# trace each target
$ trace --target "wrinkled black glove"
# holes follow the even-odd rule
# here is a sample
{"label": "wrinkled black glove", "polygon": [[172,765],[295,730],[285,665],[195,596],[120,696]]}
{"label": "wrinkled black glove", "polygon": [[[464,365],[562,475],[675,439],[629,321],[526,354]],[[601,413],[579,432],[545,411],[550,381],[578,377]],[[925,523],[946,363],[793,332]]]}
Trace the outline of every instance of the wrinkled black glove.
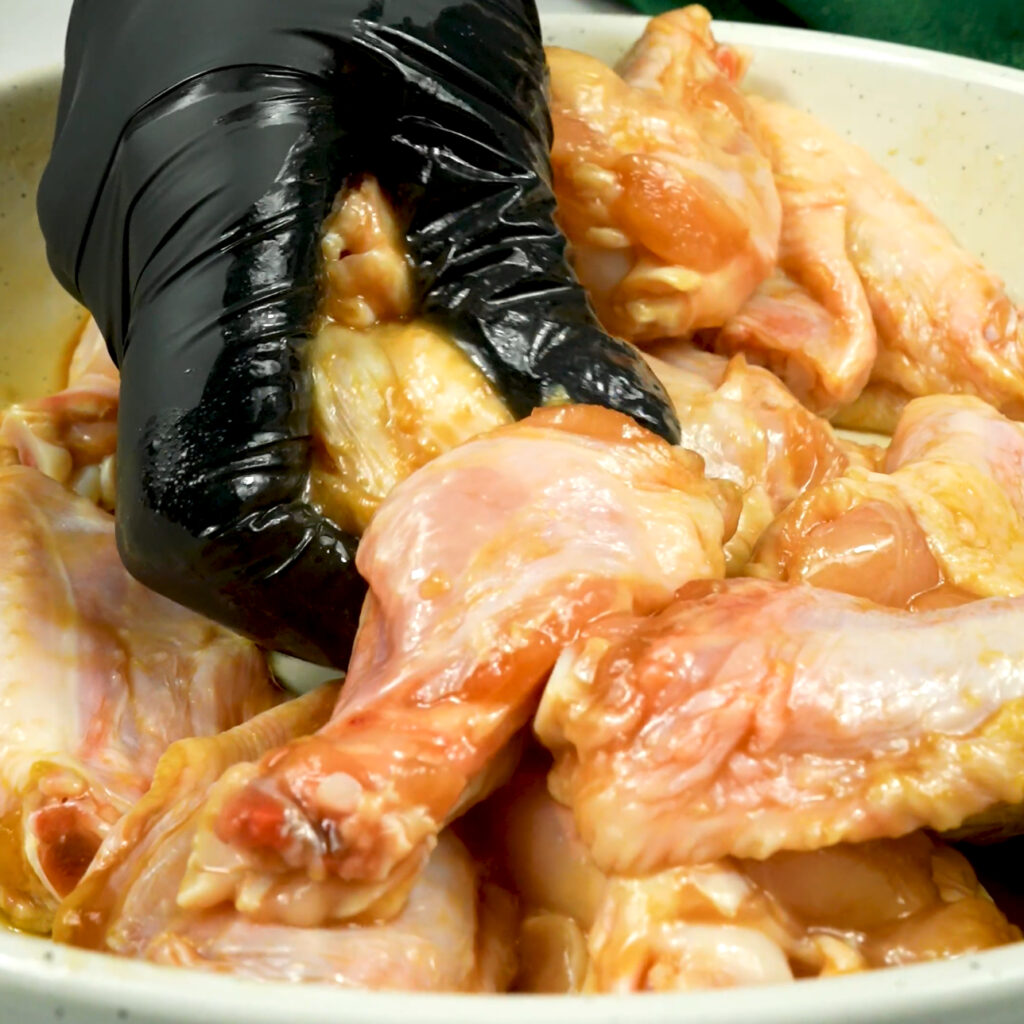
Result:
{"label": "wrinkled black glove", "polygon": [[405,217],[418,274],[421,313],[438,319],[500,391],[517,416],[558,397],[615,407],[674,441],[679,429],[661,388],[634,350],[601,332],[565,259],[565,243],[554,225],[548,158],[551,130],[544,97],[545,65],[533,0],[79,0],[72,11],[54,151],[39,192],[39,213],[54,273],[94,314],[121,370],[117,507],[119,547],[128,570],[152,588],[267,645],[297,656],[340,666],[347,661],[364,587],[352,564],[357,541],[326,520],[306,499],[310,456],[310,382],[302,362],[318,304],[318,237],[337,190],[351,176],[373,172]]}

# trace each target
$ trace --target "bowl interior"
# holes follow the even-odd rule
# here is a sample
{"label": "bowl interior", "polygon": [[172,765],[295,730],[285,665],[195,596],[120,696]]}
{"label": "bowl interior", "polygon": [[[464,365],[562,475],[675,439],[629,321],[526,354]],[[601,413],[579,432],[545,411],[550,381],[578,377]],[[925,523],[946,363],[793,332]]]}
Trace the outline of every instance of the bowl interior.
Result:
{"label": "bowl interior", "polygon": [[58,92],[56,72],[22,79],[0,87],[0,406],[53,391],[58,385],[65,351],[85,313],[60,287],[49,272],[35,212],[35,193],[51,145]]}
{"label": "bowl interior", "polygon": [[[286,986],[252,986],[235,979],[179,973],[51,947],[41,941],[0,934],[0,1002],[27,1024],[64,1017],[87,1024],[126,1019],[152,1022],[190,1019],[227,1024],[242,1017],[257,1022],[345,1020],[381,1024],[421,1021],[506,1024],[526,1019],[574,1024],[606,1024],[643,1018],[650,1022],[755,1020],[777,1024],[817,1024],[840,1013],[847,1022],[945,1021],[964,1020],[1005,1024],[1018,1020],[1024,993],[1024,950],[1014,947],[952,963],[797,986],[771,992],[749,990],[632,1000],[427,999],[342,993],[313,987],[298,995]],[[1024,132],[1015,129],[1024,122],[1024,74],[904,48],[786,30],[722,24],[719,35],[756,51],[749,86],[807,109],[863,145],[938,214],[965,244],[1004,276],[1019,299],[1024,298],[1024,246],[1019,243],[1019,226],[1024,223]],[[51,140],[58,85],[55,72],[0,83],[0,405],[50,391],[58,384],[63,354],[85,315],[50,276],[35,216],[34,195]],[[640,21],[620,16],[555,16],[546,20],[547,41],[615,60],[639,34]]]}

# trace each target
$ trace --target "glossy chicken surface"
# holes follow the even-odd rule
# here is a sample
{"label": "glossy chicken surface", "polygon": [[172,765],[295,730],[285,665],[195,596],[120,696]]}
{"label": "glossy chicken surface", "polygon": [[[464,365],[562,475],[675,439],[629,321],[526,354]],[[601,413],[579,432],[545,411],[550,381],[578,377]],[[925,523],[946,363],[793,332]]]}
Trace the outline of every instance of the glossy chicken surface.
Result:
{"label": "glossy chicken surface", "polygon": [[109,510],[115,503],[115,464],[119,376],[95,322],[90,319],[75,343],[69,363],[66,388],[52,395],[10,407],[0,417],[0,464],[18,464],[31,467]]}
{"label": "glossy chicken surface", "polygon": [[560,223],[573,246],[574,265],[605,326],[613,333],[637,342],[683,335],[695,329],[724,324],[768,275],[777,256],[781,212],[768,158],[758,145],[753,117],[737,86],[741,61],[733,50],[717,45],[710,32],[710,16],[703,8],[691,7],[655,18],[616,73],[592,57],[559,48],[548,49],[554,141],[552,160]]}
{"label": "glossy chicken surface", "polygon": [[113,518],[36,470],[13,465],[0,471],[0,646],[0,909],[16,926],[46,932],[57,900],[72,889],[111,826],[146,790],[157,762],[169,744],[183,737],[216,734],[271,706],[279,699],[260,653],[253,645],[145,589],[124,571],[115,548]]}
{"label": "glossy chicken surface", "polygon": [[311,476],[312,499],[344,529],[361,536],[380,503],[395,486],[427,461],[471,438],[512,420],[497,392],[465,354],[435,325],[411,318],[414,306],[414,278],[404,236],[391,205],[374,178],[368,177],[352,188],[340,191],[322,238],[325,281],[323,317],[308,358],[313,382],[314,467]]}
{"label": "glossy chicken surface", "polygon": [[218,737],[181,741],[170,748],[158,767],[153,788],[114,829],[80,886],[61,904],[54,937],[73,944],[166,964],[234,973],[263,980],[326,982],[345,987],[410,990],[495,991],[506,987],[514,970],[512,905],[506,893],[479,883],[475,866],[458,840],[449,834],[442,836],[400,915],[385,923],[319,928],[252,922],[228,905],[196,912],[176,906],[175,898],[201,818],[205,795],[221,774],[293,738],[313,731],[329,719],[338,688],[328,687],[274,709]]}
{"label": "glossy chicken surface", "polygon": [[809,850],[837,843],[903,835],[919,827],[947,830],[996,803],[1019,803],[1024,795],[1021,725],[1024,708],[1024,599],[995,599],[915,615],[806,585],[736,580],[725,583],[694,583],[681,590],[672,606],[648,620],[610,617],[562,656],[547,686],[535,724],[540,739],[556,756],[551,792],[573,809],[580,833],[603,870],[634,874],[732,856],[765,858],[779,850]]}
{"label": "glossy chicken surface", "polygon": [[1024,428],[978,399],[965,396],[937,396],[915,400],[906,407],[884,460],[885,474],[856,469],[807,491],[779,516],[762,537],[747,572],[763,578],[806,582],[864,597],[886,605],[916,609],[959,603],[978,597],[1024,595]]}
{"label": "glossy chicken surface", "polygon": [[486,807],[495,856],[521,896],[522,912],[519,928],[520,966],[517,988],[533,992],[600,992],[665,991],[787,981],[793,977],[782,946],[788,939],[783,913],[776,913],[730,863],[669,871],[641,878],[617,878],[606,875],[593,863],[576,831],[570,810],[550,799],[542,776],[521,776]]}
{"label": "glossy chicken surface", "polygon": [[591,406],[541,411],[441,456],[400,484],[376,514],[359,550],[358,564],[371,589],[343,693],[331,722],[313,736],[273,752],[210,796],[217,810],[208,830],[201,830],[178,902],[194,908],[231,900],[246,914],[283,913],[290,893],[314,883],[323,919],[351,917],[371,909],[392,911],[418,875],[443,825],[494,785],[489,769],[535,708],[539,687],[564,646],[590,621],[610,611],[650,612],[665,604],[684,581],[724,574],[722,545],[735,520],[734,489],[705,480],[699,459],[650,435],[619,414]]}
{"label": "glossy chicken surface", "polygon": [[785,126],[777,124],[767,113],[779,109],[751,96],[750,102],[762,126],[761,140],[769,153],[782,207],[782,227],[777,267],[749,301],[717,334],[709,333],[708,340],[719,352],[743,352],[775,371],[808,407],[828,416],[857,399],[867,384],[877,357],[877,334],[868,299],[847,247],[850,200],[846,186],[847,166],[831,145],[821,145],[810,139],[795,140]]}
{"label": "glossy chicken surface", "polygon": [[[858,148],[807,114],[780,103],[750,97],[759,124],[770,145],[784,209],[780,268],[810,293],[833,321],[830,332],[809,328],[803,347],[788,330],[773,332],[787,382],[814,406],[829,412],[835,402],[851,403],[866,380],[865,368],[871,360],[869,393],[842,422],[863,429],[891,432],[899,405],[913,397],[945,393],[975,394],[1015,419],[1024,418],[1024,319],[1006,293],[1003,283],[957,243],[940,221]],[[774,336],[761,317],[760,331],[746,332],[770,347]],[[743,327],[725,330],[731,348],[742,347]],[[877,333],[877,356],[865,320],[865,299]],[[809,387],[798,387],[798,376],[810,367]],[[758,320],[758,308],[745,314]],[[790,373],[793,361],[804,366]]]}
{"label": "glossy chicken surface", "polygon": [[391,323],[356,331],[328,325],[317,334],[311,356],[314,391],[314,433],[317,447],[312,482],[315,501],[342,527],[358,535],[364,531],[381,502],[399,482],[438,455],[479,434],[512,421],[508,410],[479,370],[439,330],[424,323]]}
{"label": "glossy chicken surface", "polygon": [[414,309],[413,271],[403,230],[390,203],[372,176],[340,190],[323,230],[321,250],[325,282],[322,310],[324,320],[352,330],[362,330],[408,318]]}
{"label": "glossy chicken surface", "polygon": [[[707,343],[722,354],[743,353],[775,372],[808,408],[822,415],[833,415],[861,396],[875,362],[877,339],[867,302],[844,248],[845,211],[843,206],[830,205],[822,198],[819,208],[801,209],[799,217],[786,208],[778,269],[719,331],[707,333]],[[877,426],[874,420],[864,423],[869,430]]]}
{"label": "glossy chicken surface", "polygon": [[549,797],[543,774],[523,774],[491,800],[483,823],[496,857],[519,893],[523,907],[519,928],[520,970],[516,986],[525,991],[588,992],[674,991],[784,982],[974,952],[1019,939],[1019,935],[982,890],[967,861],[952,849],[918,832],[901,839],[841,845],[811,852],[780,853],[763,862],[729,859],[632,878],[608,876],[597,868],[576,830],[571,811]]}
{"label": "glossy chicken surface", "polygon": [[819,483],[842,475],[853,465],[869,465],[865,454],[837,437],[828,422],[808,411],[774,375],[738,356],[730,360],[696,349],[682,341],[657,344],[647,354],[648,363],[662,382],[678,414],[682,430],[681,445],[703,457],[707,476],[732,482],[742,491],[742,509],[735,533],[725,547],[729,575],[742,571],[765,528],[798,496]]}

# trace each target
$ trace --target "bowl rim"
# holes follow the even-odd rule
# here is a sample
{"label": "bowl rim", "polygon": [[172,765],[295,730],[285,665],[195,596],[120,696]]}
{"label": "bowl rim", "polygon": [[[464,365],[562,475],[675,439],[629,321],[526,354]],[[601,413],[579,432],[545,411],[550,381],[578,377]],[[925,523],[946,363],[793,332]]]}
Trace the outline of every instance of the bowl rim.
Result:
{"label": "bowl rim", "polygon": [[681,1010],[699,1024],[730,1024],[741,1021],[775,1024],[832,1019],[841,1006],[843,1024],[866,1024],[883,1020],[932,1020],[936,1015],[961,1012],[966,1020],[1006,1009],[1017,1013],[1024,993],[1024,948],[1011,946],[949,960],[792,983],[677,993],[598,995],[465,994],[376,992],[312,983],[269,982],[147,963],[56,945],[47,939],[0,933],[0,993],[30,995],[42,1002],[86,1008],[130,1020],[142,1011],[151,1019],[196,1020],[208,1024],[235,1024],[241,1006],[248,1024],[308,1024],[339,1020],[406,1024],[412,1011],[417,1024],[449,1024],[485,1020],[490,1024],[521,1024],[526,1015],[534,1022],[595,1021],[599,1024],[626,1024],[642,1012],[644,1024],[678,1024]]}
{"label": "bowl rim", "polygon": [[[40,1006],[86,1009],[128,1021],[140,1013],[152,1020],[196,1019],[207,1024],[235,1024],[241,1011],[251,1024],[348,1020],[397,1024],[413,1019],[419,1024],[446,1024],[487,1019],[488,1024],[520,1024],[526,1015],[538,1022],[573,1020],[625,1024],[642,1016],[646,1024],[676,1024],[682,1014],[702,1024],[729,1024],[737,1020],[776,1024],[827,1019],[840,1013],[846,1023],[877,1021],[883,1015],[923,1021],[958,1010],[979,1020],[1000,1012],[1015,1020],[1024,996],[1024,943],[949,960],[791,984],[681,993],[585,996],[487,995],[370,992],[321,984],[254,981],[234,976],[160,966],[53,944],[51,940],[0,930],[0,995],[30,997]],[[1024,71],[977,60],[903,45],[800,29],[715,21],[717,35],[741,47],[790,50],[884,64],[1024,95]],[[588,30],[637,33],[645,18],[636,14],[552,14],[541,18],[545,30],[570,30],[586,24]],[[59,63],[6,76],[0,67],[0,100],[16,90],[51,85],[61,72]]]}

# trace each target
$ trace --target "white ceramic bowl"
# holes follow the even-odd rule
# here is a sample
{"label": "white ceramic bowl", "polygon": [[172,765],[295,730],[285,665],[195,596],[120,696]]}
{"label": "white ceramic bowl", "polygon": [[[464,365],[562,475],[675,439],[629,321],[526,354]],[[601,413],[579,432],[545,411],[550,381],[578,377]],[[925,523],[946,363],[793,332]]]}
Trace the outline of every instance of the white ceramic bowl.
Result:
{"label": "white ceramic bowl", "polygon": [[[1014,1024],[1024,1018],[1024,945],[941,963],[771,988],[673,995],[587,998],[422,996],[347,992],[325,987],[250,983],[227,977],[163,969],[54,946],[46,941],[0,933],[0,1022],[97,1024],[124,1021],[151,1024],[192,1021],[198,1024],[469,1024],[613,1024],[693,1021],[700,1024],[925,1024]],[[754,50],[751,87],[807,108],[861,143],[947,221],[960,238],[1003,274],[1018,295],[1024,295],[1024,130],[1024,74],[971,61],[888,45],[791,30],[719,24],[718,36]],[[0,83],[0,402],[4,391],[38,392],[47,386],[46,372],[77,313],[48,278],[33,215],[32,194],[45,154],[57,86],[52,73]],[[642,20],[627,16],[553,16],[546,21],[548,41],[589,51],[610,61],[616,59],[640,32]],[[40,12],[66,8],[65,0],[38,0]],[[19,352],[45,353],[51,362],[26,360]],[[38,48],[42,61],[58,51],[46,42]]]}

